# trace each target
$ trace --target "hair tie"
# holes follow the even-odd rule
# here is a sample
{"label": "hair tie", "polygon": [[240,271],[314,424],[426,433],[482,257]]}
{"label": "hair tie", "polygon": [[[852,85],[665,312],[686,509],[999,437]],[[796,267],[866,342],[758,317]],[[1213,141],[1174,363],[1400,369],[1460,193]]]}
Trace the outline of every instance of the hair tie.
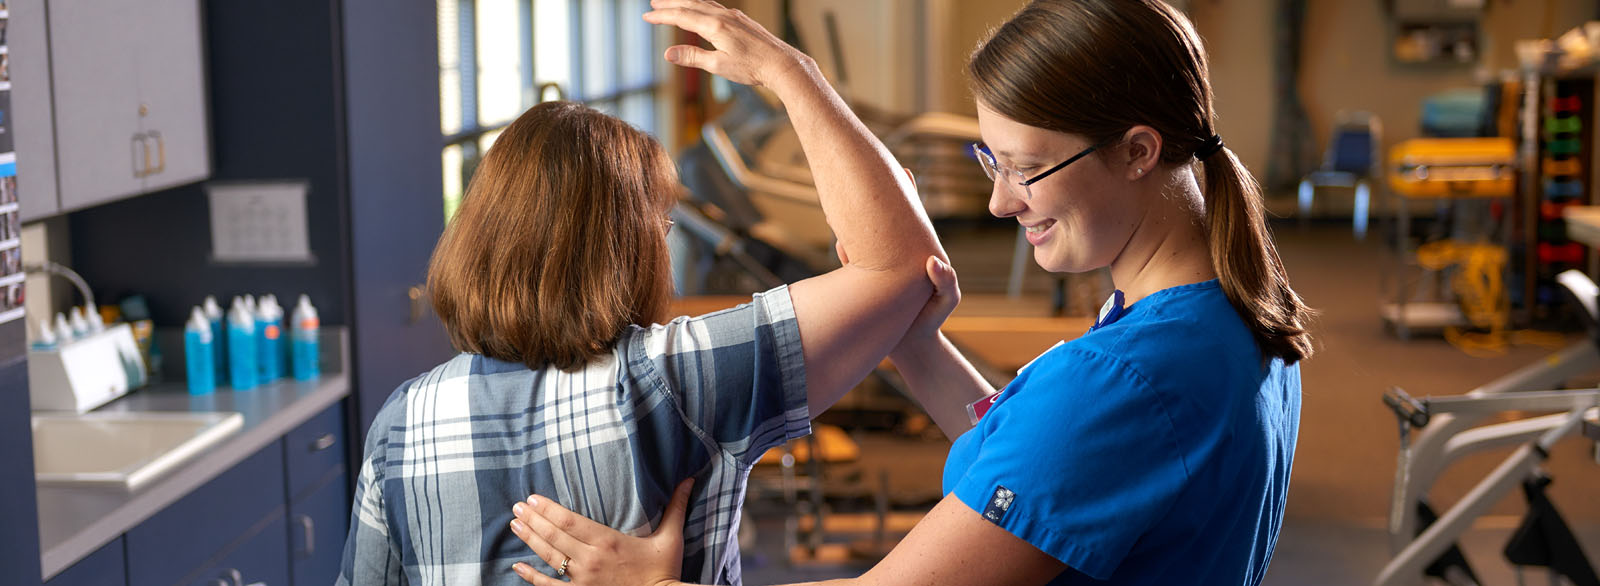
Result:
{"label": "hair tie", "polygon": [[1211,156],[1225,147],[1220,135],[1214,134],[1199,146],[1194,153],[1197,159],[1203,160]]}

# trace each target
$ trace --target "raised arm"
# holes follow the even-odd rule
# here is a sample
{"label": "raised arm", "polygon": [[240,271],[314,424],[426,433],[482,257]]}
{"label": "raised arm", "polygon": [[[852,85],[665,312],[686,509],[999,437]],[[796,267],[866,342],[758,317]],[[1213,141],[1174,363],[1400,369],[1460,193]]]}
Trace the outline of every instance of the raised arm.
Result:
{"label": "raised arm", "polygon": [[810,412],[814,417],[833,404],[891,351],[933,291],[924,274],[924,261],[931,255],[946,259],[910,181],[887,148],[859,121],[821,74],[813,60],[777,38],[739,11],[701,0],[654,0],[646,21],[670,25],[698,34],[713,45],[712,51],[687,45],[668,48],[666,58],[674,64],[703,69],[735,82],[770,88],[784,103],[810,165],[826,220],[852,261],[842,268],[792,285],[790,291],[803,344]]}

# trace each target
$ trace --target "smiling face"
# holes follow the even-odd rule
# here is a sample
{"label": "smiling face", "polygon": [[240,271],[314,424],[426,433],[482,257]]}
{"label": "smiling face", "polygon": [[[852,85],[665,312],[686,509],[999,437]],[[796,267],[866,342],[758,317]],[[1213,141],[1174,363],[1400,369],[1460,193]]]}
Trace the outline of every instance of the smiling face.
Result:
{"label": "smiling face", "polygon": [[[988,209],[997,217],[1014,218],[1027,230],[1026,239],[1034,246],[1034,260],[1047,271],[1073,273],[1089,271],[1110,265],[1127,245],[1143,213],[1142,201],[1125,176],[1127,171],[1112,163],[1114,145],[1104,147],[1031,185],[1031,200],[1012,177],[994,182]],[[980,102],[977,106],[980,134],[1001,165],[1012,168],[1032,178],[1093,145],[1087,138],[1026,125],[1004,117]]]}

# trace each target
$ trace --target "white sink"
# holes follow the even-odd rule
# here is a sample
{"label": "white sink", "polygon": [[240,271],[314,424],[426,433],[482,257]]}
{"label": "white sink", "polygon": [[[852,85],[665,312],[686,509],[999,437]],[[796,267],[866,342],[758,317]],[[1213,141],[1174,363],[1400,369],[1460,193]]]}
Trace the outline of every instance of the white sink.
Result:
{"label": "white sink", "polygon": [[132,492],[157,479],[240,429],[244,420],[239,413],[94,413],[79,415],[34,414],[31,420],[36,478],[39,485],[114,488]]}

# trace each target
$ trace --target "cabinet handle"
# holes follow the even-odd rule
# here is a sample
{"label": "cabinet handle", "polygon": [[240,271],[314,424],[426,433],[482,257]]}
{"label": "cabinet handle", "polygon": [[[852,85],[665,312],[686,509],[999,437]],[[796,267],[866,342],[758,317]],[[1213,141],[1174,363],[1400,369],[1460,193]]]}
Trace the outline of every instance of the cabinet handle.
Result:
{"label": "cabinet handle", "polygon": [[315,550],[314,531],[314,523],[313,519],[306,515],[300,515],[297,519],[301,526],[303,531],[304,543],[303,557],[309,558],[314,555]]}
{"label": "cabinet handle", "polygon": [[417,285],[409,288],[407,293],[410,300],[410,311],[408,324],[416,324],[421,320],[426,310],[427,302],[427,296],[423,285]]}
{"label": "cabinet handle", "polygon": [[[157,163],[147,171],[147,175],[151,175],[160,173],[164,171],[165,161],[164,136],[158,131],[153,130],[146,133],[147,140],[155,140]],[[147,148],[147,167],[149,157]]]}
{"label": "cabinet handle", "polygon": [[144,171],[148,165],[148,161],[149,157],[144,139],[144,133],[136,133],[130,138],[132,157],[132,173],[135,178],[141,178],[148,174]]}
{"label": "cabinet handle", "polygon": [[332,447],[336,442],[336,437],[331,433],[327,433],[314,440],[309,447],[309,452],[318,452]]}

